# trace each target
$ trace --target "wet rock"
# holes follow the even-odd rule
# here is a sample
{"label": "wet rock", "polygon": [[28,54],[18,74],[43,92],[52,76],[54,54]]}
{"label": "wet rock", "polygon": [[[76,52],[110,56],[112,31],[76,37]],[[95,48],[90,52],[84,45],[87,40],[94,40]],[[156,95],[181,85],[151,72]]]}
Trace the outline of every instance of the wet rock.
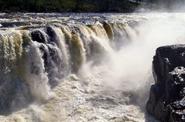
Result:
{"label": "wet rock", "polygon": [[47,41],[44,34],[41,30],[36,30],[32,32],[31,33],[31,37],[33,41],[36,41],[40,43],[46,43]]}
{"label": "wet rock", "polygon": [[114,36],[113,31],[110,24],[109,24],[105,22],[103,22],[103,26],[110,40],[113,40]]}
{"label": "wet rock", "polygon": [[185,70],[185,45],[173,45],[171,46],[166,46],[158,48],[154,57],[153,64],[153,75],[155,80],[155,84],[151,87],[149,100],[148,100],[146,108],[149,113],[153,115],[158,119],[164,122],[185,122]]}
{"label": "wet rock", "polygon": [[49,42],[47,42],[54,45],[56,45],[54,44],[59,45],[60,40],[58,36],[57,37],[57,33],[54,27],[52,26],[47,26],[45,29],[45,30],[47,34],[49,39],[48,38]]}

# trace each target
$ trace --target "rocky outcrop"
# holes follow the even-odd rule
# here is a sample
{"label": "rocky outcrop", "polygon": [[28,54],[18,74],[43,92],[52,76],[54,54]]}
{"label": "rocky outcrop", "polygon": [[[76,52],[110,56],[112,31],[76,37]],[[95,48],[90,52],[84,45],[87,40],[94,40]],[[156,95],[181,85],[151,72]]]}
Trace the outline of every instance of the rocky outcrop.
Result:
{"label": "rocky outcrop", "polygon": [[155,80],[155,84],[151,87],[149,100],[148,100],[146,108],[148,112],[163,122],[185,122],[185,45],[171,45],[173,46],[168,46],[160,47],[157,49],[156,54],[154,57],[153,64],[153,75]]}

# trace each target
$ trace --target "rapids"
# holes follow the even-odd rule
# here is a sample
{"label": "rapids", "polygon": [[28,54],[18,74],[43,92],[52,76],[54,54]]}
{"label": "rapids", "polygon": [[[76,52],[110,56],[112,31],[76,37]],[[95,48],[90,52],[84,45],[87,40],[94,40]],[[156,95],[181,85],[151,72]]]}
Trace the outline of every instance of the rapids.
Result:
{"label": "rapids", "polygon": [[1,13],[0,16],[0,106],[0,121],[3,122],[88,122],[158,122],[145,112],[145,105],[148,98],[149,88],[153,82],[152,71],[152,59],[157,47],[165,45],[176,44],[185,44],[185,13],[159,13],[127,14],[75,14],[71,13],[61,14],[26,13],[12,14]]}

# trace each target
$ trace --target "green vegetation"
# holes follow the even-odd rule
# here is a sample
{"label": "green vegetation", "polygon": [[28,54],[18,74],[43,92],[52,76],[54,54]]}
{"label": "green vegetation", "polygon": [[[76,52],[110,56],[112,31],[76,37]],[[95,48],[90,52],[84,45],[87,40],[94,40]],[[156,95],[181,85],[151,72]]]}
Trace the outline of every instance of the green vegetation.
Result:
{"label": "green vegetation", "polygon": [[131,12],[133,11],[139,6],[145,7],[150,9],[154,8],[155,9],[166,8],[170,9],[177,6],[177,4],[180,5],[184,4],[185,2],[184,0],[162,0],[164,1],[158,0],[0,0],[0,11],[3,12],[18,12],[16,11],[23,12]]}
{"label": "green vegetation", "polygon": [[127,0],[0,0],[0,11],[7,12],[14,12],[18,11],[23,12],[129,12],[134,10],[139,4],[136,2],[130,2]]}

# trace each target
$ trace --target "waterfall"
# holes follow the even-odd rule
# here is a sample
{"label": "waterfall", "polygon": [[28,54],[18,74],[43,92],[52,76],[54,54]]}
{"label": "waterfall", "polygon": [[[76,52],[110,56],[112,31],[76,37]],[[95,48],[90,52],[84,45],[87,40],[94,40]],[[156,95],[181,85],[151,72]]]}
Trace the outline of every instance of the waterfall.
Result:
{"label": "waterfall", "polygon": [[[15,29],[9,29],[1,30],[0,34],[0,63],[1,69],[0,73],[1,79],[1,87],[0,91],[1,95],[6,87],[7,94],[2,97],[0,101],[0,108],[5,108],[0,112],[3,113],[6,108],[6,112],[10,111],[13,109],[17,110],[17,106],[20,107],[19,103],[23,103],[23,101],[25,105],[31,103],[27,101],[35,101],[40,102],[48,100],[52,97],[52,89],[65,78],[72,73],[78,74],[79,70],[88,62],[94,62],[94,65],[100,64],[104,58],[108,56],[114,50],[118,50],[121,48],[121,44],[127,43],[129,37],[130,38],[131,31],[132,31],[128,24],[124,23],[113,23],[101,22],[103,23],[97,21],[95,24],[76,24],[70,25],[59,23],[54,22],[42,27],[36,28],[25,28],[25,30],[21,30],[21,28]],[[16,98],[18,94],[22,94],[22,98]],[[21,88],[17,88],[17,84],[19,84]],[[7,103],[3,102],[8,99]],[[127,39],[120,39],[122,38],[127,38]],[[22,91],[18,90],[22,88]]]}
{"label": "waterfall", "polygon": [[[0,116],[0,121],[10,120],[14,121],[36,121],[40,122],[51,121],[105,121],[125,121],[142,122],[146,121],[153,122],[145,113],[144,107],[146,102],[149,88],[153,81],[151,69],[152,58],[158,46],[180,43],[184,43],[185,35],[184,24],[185,20],[182,14],[165,14],[135,14],[129,15],[125,14],[107,15],[98,15],[76,16],[66,15],[55,17],[54,14],[50,17],[44,19],[41,13],[36,15],[37,19],[31,14],[26,15],[32,19],[25,18],[23,25],[9,22],[10,26],[8,24],[0,26],[0,114],[6,116]],[[9,21],[7,19],[0,21]]]}

